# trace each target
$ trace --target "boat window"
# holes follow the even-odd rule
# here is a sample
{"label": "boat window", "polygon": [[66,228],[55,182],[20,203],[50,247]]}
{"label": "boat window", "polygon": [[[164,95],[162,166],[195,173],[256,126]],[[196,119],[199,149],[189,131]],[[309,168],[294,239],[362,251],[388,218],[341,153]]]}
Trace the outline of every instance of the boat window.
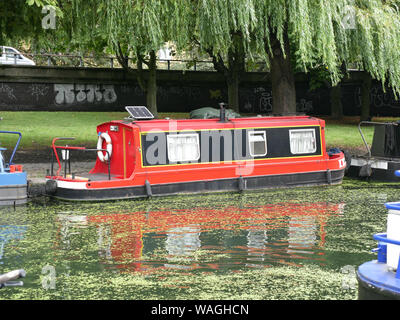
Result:
{"label": "boat window", "polygon": [[254,157],[263,156],[267,155],[267,151],[266,132],[264,131],[249,131],[248,133],[248,137],[250,148],[250,155]]}
{"label": "boat window", "polygon": [[290,150],[292,154],[303,154],[312,153],[316,152],[316,144],[315,129],[297,129],[293,130],[289,130],[290,142]]}
{"label": "boat window", "polygon": [[196,161],[200,158],[199,136],[196,132],[196,134],[171,134],[167,136],[168,154],[168,160],[171,162]]}

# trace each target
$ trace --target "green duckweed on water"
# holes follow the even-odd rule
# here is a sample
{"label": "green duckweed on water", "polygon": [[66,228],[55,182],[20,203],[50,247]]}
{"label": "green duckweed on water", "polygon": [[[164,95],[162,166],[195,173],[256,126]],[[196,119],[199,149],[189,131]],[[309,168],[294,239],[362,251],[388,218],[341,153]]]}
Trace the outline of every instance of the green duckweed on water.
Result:
{"label": "green duckweed on water", "polygon": [[56,201],[43,198],[34,199],[25,206],[0,209],[0,273],[23,267],[27,273],[23,287],[0,289],[0,299],[37,300],[73,300],[110,299],[154,300],[173,299],[196,300],[201,299],[278,300],[344,300],[357,299],[356,269],[359,265],[376,257],[370,250],[377,246],[371,235],[386,231],[386,210],[383,203],[399,200],[400,193],[397,184],[373,183],[345,179],[342,185],[334,186],[286,189],[239,193],[222,193],[207,195],[187,195],[140,200],[99,203],[76,203]]}

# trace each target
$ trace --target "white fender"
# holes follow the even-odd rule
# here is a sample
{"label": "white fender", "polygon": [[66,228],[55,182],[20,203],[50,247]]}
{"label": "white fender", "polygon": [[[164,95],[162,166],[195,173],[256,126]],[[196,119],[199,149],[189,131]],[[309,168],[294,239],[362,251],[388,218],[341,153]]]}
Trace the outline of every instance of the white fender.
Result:
{"label": "white fender", "polygon": [[109,152],[104,155],[103,151],[101,151],[99,150],[97,153],[99,160],[102,162],[108,161],[111,156],[112,152],[112,142],[110,136],[106,132],[100,133],[99,136],[97,145],[97,149],[102,149],[103,141],[104,139],[107,145],[106,150]]}

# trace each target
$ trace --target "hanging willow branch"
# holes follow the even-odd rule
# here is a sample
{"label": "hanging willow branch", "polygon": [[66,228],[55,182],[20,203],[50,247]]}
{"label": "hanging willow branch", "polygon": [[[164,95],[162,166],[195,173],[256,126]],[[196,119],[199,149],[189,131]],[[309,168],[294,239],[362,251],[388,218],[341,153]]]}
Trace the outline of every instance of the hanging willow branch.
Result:
{"label": "hanging willow branch", "polygon": [[186,48],[193,38],[197,39],[204,51],[212,48],[212,55],[220,54],[225,60],[234,45],[231,35],[235,31],[242,35],[240,40],[246,58],[263,58],[268,66],[273,55],[271,40],[278,39],[283,53],[286,56],[284,41],[286,36],[289,40],[289,51],[297,69],[307,72],[317,67],[323,66],[329,71],[332,84],[336,84],[342,77],[340,70],[342,64],[357,63],[364,66],[365,70],[374,78],[392,87],[395,93],[400,94],[400,15],[397,1],[391,0],[241,0],[148,0],[141,1],[131,0],[71,0],[76,9],[74,19],[74,36],[82,39],[82,45],[95,46],[91,41],[97,41],[102,36],[111,48],[114,43],[121,43],[122,50],[128,50],[133,57],[137,57],[137,52],[146,55],[153,50],[157,51],[166,41],[173,41],[179,50]]}
{"label": "hanging willow branch", "polygon": [[[398,6],[398,1],[368,0],[317,0],[313,1],[295,0],[202,0],[197,3],[196,10],[196,26],[195,31],[201,44],[206,48],[212,47],[215,52],[227,53],[232,44],[230,35],[233,29],[239,31],[243,34],[243,45],[246,55],[264,57],[268,65],[273,55],[271,41],[279,40],[284,56],[285,52],[284,39],[287,34],[289,41],[289,49],[298,69],[306,72],[316,67],[323,65],[330,73],[332,83],[336,84],[342,76],[341,68],[342,64],[357,63],[364,65],[366,70],[376,79],[391,86],[395,93],[400,93],[400,66],[398,62],[400,57],[400,16]],[[188,0],[187,5],[195,3]]]}

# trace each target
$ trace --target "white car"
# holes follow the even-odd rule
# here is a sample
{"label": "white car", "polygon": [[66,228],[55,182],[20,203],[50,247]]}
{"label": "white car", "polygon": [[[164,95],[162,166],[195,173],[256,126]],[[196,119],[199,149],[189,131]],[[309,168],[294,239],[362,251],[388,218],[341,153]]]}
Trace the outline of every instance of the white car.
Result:
{"label": "white car", "polygon": [[29,59],[24,56],[17,50],[11,47],[4,46],[0,46],[0,64],[4,64],[11,65],[15,64],[18,65],[35,65],[35,62],[30,59]]}

